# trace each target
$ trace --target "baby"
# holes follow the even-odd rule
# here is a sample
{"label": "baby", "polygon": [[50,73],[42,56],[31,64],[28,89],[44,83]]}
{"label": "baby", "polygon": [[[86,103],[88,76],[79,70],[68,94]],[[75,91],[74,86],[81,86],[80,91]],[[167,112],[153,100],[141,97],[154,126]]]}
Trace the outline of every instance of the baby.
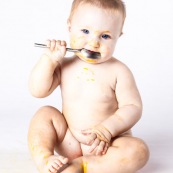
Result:
{"label": "baby", "polygon": [[40,108],[32,119],[28,134],[29,149],[40,173],[55,173],[59,172],[68,173],[82,173],[87,171],[87,173],[133,173],[142,168],[146,163],[149,157],[149,151],[147,146],[142,140],[132,136],[131,129],[141,117],[142,111],[142,104],[140,96],[132,74],[128,67],[120,61],[112,56],[118,39],[121,35],[124,21],[126,17],[124,3],[120,0],[74,0],[68,22],[68,28],[70,36],[70,47],[76,49],[85,49],[93,54],[100,53],[100,57],[97,58],[89,57],[80,52],[76,53],[73,57],[65,58],[66,50],[66,42],[59,40],[48,40],[46,44],[47,48],[32,71],[29,82],[29,86],[31,94],[36,97],[41,98],[48,96],[60,85],[62,98],[62,112],[53,107],[47,106]]}

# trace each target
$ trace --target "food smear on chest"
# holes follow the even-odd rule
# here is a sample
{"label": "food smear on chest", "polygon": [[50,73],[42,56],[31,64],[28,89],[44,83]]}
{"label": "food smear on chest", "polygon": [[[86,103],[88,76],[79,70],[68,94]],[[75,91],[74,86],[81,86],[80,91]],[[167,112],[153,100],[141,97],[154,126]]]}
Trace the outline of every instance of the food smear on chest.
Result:
{"label": "food smear on chest", "polygon": [[76,77],[77,75],[77,79],[82,81],[86,83],[91,83],[95,82],[95,79],[94,72],[90,69],[86,67],[84,67],[77,73]]}

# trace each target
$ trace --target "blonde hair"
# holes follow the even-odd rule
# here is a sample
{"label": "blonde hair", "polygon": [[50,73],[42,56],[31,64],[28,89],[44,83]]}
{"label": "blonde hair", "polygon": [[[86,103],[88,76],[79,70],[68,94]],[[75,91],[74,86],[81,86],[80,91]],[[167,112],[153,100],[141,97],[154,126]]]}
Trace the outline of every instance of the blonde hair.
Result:
{"label": "blonde hair", "polygon": [[84,4],[89,4],[103,9],[113,11],[118,11],[122,13],[123,19],[123,24],[126,17],[126,10],[125,5],[122,0],[74,0],[72,4],[71,10],[70,14],[69,19],[70,20],[75,12],[75,11],[79,5]]}

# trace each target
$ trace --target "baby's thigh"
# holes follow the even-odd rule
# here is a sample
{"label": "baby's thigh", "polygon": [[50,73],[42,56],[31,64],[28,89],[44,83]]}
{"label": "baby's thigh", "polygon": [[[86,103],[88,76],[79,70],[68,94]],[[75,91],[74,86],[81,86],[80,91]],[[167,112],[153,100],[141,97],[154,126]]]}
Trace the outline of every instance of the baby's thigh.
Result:
{"label": "baby's thigh", "polygon": [[57,153],[66,157],[68,157],[68,158],[71,162],[72,160],[81,156],[82,156],[82,152],[80,144],[75,137],[74,137],[69,129],[67,129],[65,136],[61,143],[57,143],[56,147],[56,151]]}
{"label": "baby's thigh", "polygon": [[[145,165],[149,158],[149,151],[148,147],[144,141],[129,134],[126,134],[122,135],[118,136],[120,137],[115,138],[111,145],[112,150],[115,152],[117,157],[119,157],[122,165],[125,164],[129,163],[129,167],[136,171],[136,170],[140,169]],[[111,153],[110,156],[111,158]]]}

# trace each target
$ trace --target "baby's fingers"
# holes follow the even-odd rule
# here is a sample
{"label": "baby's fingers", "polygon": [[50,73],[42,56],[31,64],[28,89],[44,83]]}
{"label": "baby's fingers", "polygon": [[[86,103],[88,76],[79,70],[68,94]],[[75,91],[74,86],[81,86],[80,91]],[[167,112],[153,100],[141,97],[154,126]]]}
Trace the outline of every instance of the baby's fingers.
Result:
{"label": "baby's fingers", "polygon": [[54,61],[55,61],[55,62],[60,60],[65,56],[66,50],[66,43],[65,41],[57,40],[48,40],[47,39],[46,44],[48,48],[48,49],[45,50],[45,54],[49,57]]}
{"label": "baby's fingers", "polygon": [[96,154],[97,155],[102,155],[106,144],[106,142],[102,141],[101,141],[97,149]]}
{"label": "baby's fingers", "polygon": [[46,43],[47,47],[52,51],[56,51],[62,49],[63,47],[66,48],[66,42],[62,40],[61,42],[61,40],[57,40],[53,39],[54,40],[47,40]]}
{"label": "baby's fingers", "polygon": [[106,142],[103,150],[102,155],[106,154],[107,151],[109,147],[109,144],[107,143]]}
{"label": "baby's fingers", "polygon": [[65,41],[57,40],[55,46],[55,51],[60,50],[66,48],[66,42]]}
{"label": "baby's fingers", "polygon": [[61,41],[60,44],[62,46],[66,46],[66,42],[65,41]]}
{"label": "baby's fingers", "polygon": [[98,148],[98,146],[100,142],[101,141],[97,138],[96,138],[93,143],[90,147],[89,152],[91,153],[97,146]]}
{"label": "baby's fingers", "polygon": [[54,51],[56,46],[56,40],[48,40],[47,39],[46,44],[50,51]]}

